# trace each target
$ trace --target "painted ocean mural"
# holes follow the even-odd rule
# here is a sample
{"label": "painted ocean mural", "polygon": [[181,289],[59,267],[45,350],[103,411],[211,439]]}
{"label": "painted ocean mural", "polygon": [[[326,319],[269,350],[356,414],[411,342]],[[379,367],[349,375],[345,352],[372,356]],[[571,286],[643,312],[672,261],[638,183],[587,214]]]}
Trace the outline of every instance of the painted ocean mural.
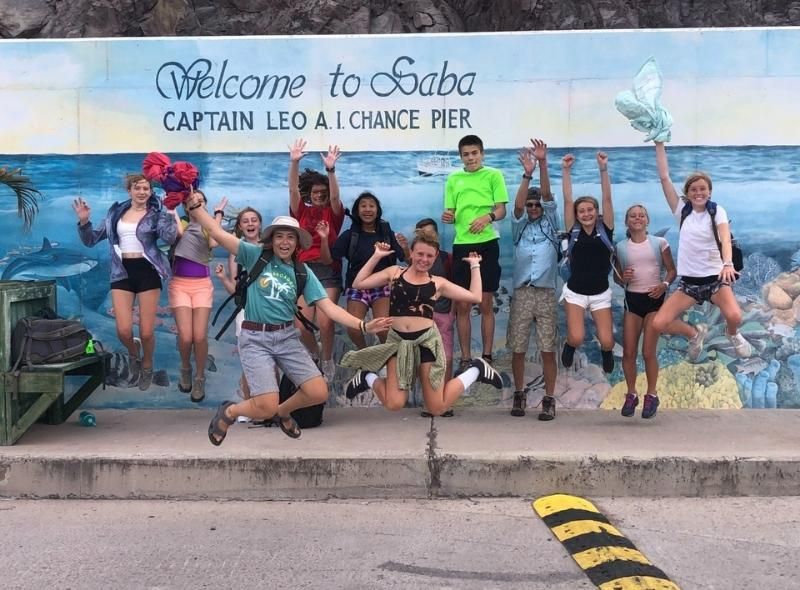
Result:
{"label": "painted ocean mural", "polygon": [[[800,185],[800,147],[668,147],[673,180],[678,185],[687,173],[697,168],[709,171],[714,181],[713,197],[729,211],[733,232],[745,250],[746,267],[735,289],[746,317],[741,331],[756,350],[753,357],[741,361],[732,355],[717,307],[696,307],[687,313],[688,321],[707,323],[711,330],[698,364],[685,361],[686,339],[664,336],[660,343],[660,391],[663,407],[712,407],[723,408],[800,407],[800,242],[795,229],[800,223],[800,210],[793,207]],[[109,388],[93,395],[89,402],[97,407],[189,407],[188,396],[177,392],[178,357],[174,324],[164,292],[158,314],[154,385],[142,393],[129,380],[127,358],[116,339],[113,313],[108,292],[108,250],[105,244],[88,249],[79,242],[70,201],[78,195],[88,201],[96,224],[111,203],[126,196],[121,182],[126,173],[139,170],[144,154],[3,156],[4,165],[23,168],[44,197],[30,235],[22,234],[15,210],[7,205],[0,220],[1,279],[56,279],[60,314],[80,317],[114,355]],[[417,220],[427,216],[438,218],[442,209],[444,179],[448,168],[459,163],[455,154],[444,152],[345,152],[336,167],[346,206],[363,190],[371,190],[381,199],[385,214],[395,230],[410,235]],[[201,170],[202,186],[212,204],[225,195],[232,201],[229,216],[248,204],[261,211],[266,221],[288,211],[287,153],[177,153],[172,156],[194,162]],[[649,209],[651,231],[662,233],[677,249],[677,230],[658,183],[652,146],[608,149],[616,217],[616,239],[623,237],[622,215],[629,205],[642,202]],[[561,407],[620,407],[625,391],[620,365],[621,345],[622,292],[616,286],[614,307],[617,367],[608,377],[601,372],[598,342],[589,340],[578,353],[574,369],[560,371],[557,390]],[[501,263],[505,272],[494,301],[497,318],[495,356],[507,387],[501,392],[480,385],[462,400],[462,405],[509,405],[511,395],[510,356],[505,347],[513,250],[508,219],[496,224],[501,232]],[[232,328],[219,342],[211,341],[206,404],[211,406],[234,395],[240,369]],[[594,148],[556,148],[549,150],[549,166],[556,201],[560,199],[560,158],[569,151],[578,157],[573,174],[576,194],[600,195]],[[488,150],[485,164],[502,169],[512,202],[521,175],[516,149]],[[525,377],[532,401],[544,389],[533,338]],[[344,404],[341,384],[350,376],[340,367],[330,404]],[[338,334],[336,359],[350,346],[343,332]],[[452,245],[452,228],[440,224],[445,247]],[[301,164],[320,169],[319,157],[311,152]],[[215,278],[215,304],[221,303],[227,294]],[[473,351],[480,349],[478,323],[475,317]],[[368,393],[355,403],[376,403]],[[219,249],[212,264],[228,259]]]}

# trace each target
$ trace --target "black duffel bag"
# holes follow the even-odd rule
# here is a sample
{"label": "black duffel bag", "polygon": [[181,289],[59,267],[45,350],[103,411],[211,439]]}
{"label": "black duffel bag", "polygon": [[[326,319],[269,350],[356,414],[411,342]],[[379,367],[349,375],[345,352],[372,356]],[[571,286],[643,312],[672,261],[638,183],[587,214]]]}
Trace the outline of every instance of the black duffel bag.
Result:
{"label": "black duffel bag", "polygon": [[86,356],[87,346],[92,340],[92,336],[80,320],[52,319],[32,316],[19,319],[12,332],[11,345],[11,357],[14,361],[13,372],[21,366],[63,363],[74,361]]}
{"label": "black duffel bag", "polygon": [[[290,413],[301,429],[312,428],[321,425],[323,418],[324,403],[302,408]],[[282,403],[291,397],[298,389],[292,381],[284,374],[281,379],[279,386],[279,402]]]}

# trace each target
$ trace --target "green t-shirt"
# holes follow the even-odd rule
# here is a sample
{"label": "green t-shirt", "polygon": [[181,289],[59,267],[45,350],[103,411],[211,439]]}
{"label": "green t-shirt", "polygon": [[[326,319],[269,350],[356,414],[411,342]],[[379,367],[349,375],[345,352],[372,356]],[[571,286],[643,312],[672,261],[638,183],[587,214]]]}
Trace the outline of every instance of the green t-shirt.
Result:
{"label": "green t-shirt", "polygon": [[[264,268],[259,278],[252,283],[248,290],[244,316],[247,320],[270,324],[279,324],[291,321],[296,310],[297,294],[294,267],[282,261],[275,255]],[[236,261],[249,271],[253,268],[262,252],[262,245],[250,244],[241,239]],[[305,264],[305,269],[308,275],[303,295],[309,305],[328,296],[325,289],[311,270]]]}
{"label": "green t-shirt", "polygon": [[469,227],[475,219],[492,211],[496,203],[508,203],[509,199],[505,182],[501,170],[485,166],[474,172],[457,171],[450,174],[447,179],[445,190],[445,209],[455,209],[455,233],[454,244],[474,244],[483,243],[498,238],[499,234],[493,224],[488,224],[480,233],[474,234],[469,231]]}

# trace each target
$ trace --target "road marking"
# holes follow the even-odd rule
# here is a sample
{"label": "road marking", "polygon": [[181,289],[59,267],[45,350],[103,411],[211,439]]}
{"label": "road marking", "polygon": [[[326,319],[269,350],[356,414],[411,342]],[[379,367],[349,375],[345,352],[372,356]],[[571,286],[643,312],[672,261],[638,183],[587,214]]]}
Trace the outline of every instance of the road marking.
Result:
{"label": "road marking", "polygon": [[532,507],[593,583],[601,590],[681,590],[662,570],[655,566],[590,502],[583,498],[562,494],[541,497],[532,503]]}

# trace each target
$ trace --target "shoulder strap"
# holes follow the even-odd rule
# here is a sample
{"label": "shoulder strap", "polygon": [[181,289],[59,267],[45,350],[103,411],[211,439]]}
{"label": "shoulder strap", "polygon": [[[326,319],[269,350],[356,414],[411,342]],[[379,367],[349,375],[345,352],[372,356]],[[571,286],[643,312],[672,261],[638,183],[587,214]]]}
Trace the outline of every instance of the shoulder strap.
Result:
{"label": "shoulder strap", "polygon": [[628,253],[627,253],[629,237],[624,239],[619,241],[616,245],[616,255],[621,267],[623,271],[627,266]]}
{"label": "shoulder strap", "polygon": [[[307,283],[308,274],[306,264],[295,260],[293,265],[295,275],[297,300],[302,295]],[[300,305],[296,305],[295,316],[308,331],[312,333],[319,330],[318,326],[302,314],[302,309]]]}
{"label": "shoulder strap", "polygon": [[[246,290],[255,282],[271,259],[273,255],[273,250],[265,248],[252,268],[248,273],[244,289]],[[238,313],[243,309],[243,305],[237,305],[232,313],[215,336],[218,341],[233,321]],[[235,298],[236,292],[224,300],[218,309],[212,321],[212,326],[214,326],[222,310],[229,302]]]}
{"label": "shoulder strap", "polygon": [[717,204],[709,199],[706,204],[706,208],[708,212],[711,219],[711,225],[713,234],[719,250],[722,256],[722,246],[721,241],[719,236],[716,221]]}
{"label": "shoulder strap", "polygon": [[681,228],[686,218],[691,214],[692,210],[692,206],[690,202],[686,200],[681,211],[681,216],[680,221],[679,228]]}
{"label": "shoulder strap", "polygon": [[350,238],[347,256],[348,261],[352,261],[356,251],[360,232],[356,231],[354,225],[351,225],[350,232]]}
{"label": "shoulder strap", "polygon": [[571,260],[571,254],[576,243],[581,230],[581,225],[577,222],[575,222],[570,230],[569,234],[569,238],[567,252],[567,258]]}
{"label": "shoulder strap", "polygon": [[664,238],[653,236],[648,234],[648,240],[654,255],[659,267],[659,274],[663,269],[664,265],[663,263],[662,244],[662,240],[665,241]]}
{"label": "shoulder strap", "polygon": [[602,215],[598,215],[595,225],[595,230],[602,243],[603,243],[613,256],[614,250],[614,245],[612,244],[603,221]]}

